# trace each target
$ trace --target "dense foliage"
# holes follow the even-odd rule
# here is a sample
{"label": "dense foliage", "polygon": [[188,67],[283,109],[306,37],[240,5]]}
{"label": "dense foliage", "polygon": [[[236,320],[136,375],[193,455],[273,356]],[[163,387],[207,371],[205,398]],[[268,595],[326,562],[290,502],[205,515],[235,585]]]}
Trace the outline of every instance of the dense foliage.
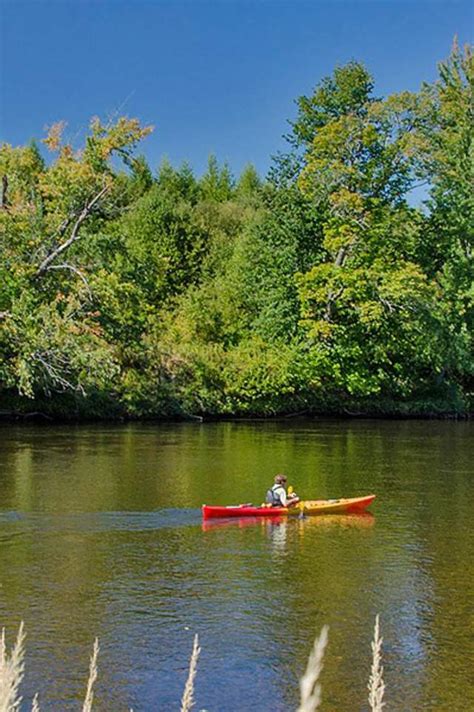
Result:
{"label": "dense foliage", "polygon": [[106,416],[266,415],[295,412],[468,413],[473,391],[473,162],[474,78],[472,54],[455,46],[449,59],[440,65],[439,80],[415,93],[405,92],[382,99],[373,94],[373,79],[361,63],[351,62],[320,82],[311,95],[299,98],[286,154],[278,156],[264,181],[249,164],[238,180],[212,156],[206,173],[198,179],[187,164],[177,169],[165,162],[154,176],[144,158],[134,156],[134,148],[151,129],[127,117],[107,126],[95,119],[81,151],[63,140],[63,124],[52,125],[43,144],[54,154],[46,158],[36,145],[15,148],[4,144],[0,150],[1,201],[0,212],[0,406],[4,411]]}

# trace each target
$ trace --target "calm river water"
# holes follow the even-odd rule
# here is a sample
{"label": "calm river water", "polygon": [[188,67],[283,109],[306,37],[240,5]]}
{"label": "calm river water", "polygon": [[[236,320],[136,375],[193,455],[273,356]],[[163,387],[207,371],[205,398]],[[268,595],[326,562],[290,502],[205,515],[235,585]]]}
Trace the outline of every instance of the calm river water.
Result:
{"label": "calm river water", "polygon": [[[98,635],[101,646],[96,694],[97,710],[179,710],[195,632],[202,647],[196,678],[196,710],[280,712],[297,708],[298,684],[316,633],[327,623],[330,629],[322,676],[323,710],[345,712],[368,710],[366,688],[370,670],[374,617],[379,612],[383,637],[387,710],[391,712],[474,710],[472,663],[474,655],[473,424],[435,421],[290,421],[286,422],[101,426],[0,427],[0,626],[6,626],[8,643],[13,641],[19,621],[24,619],[28,637],[24,696],[27,704],[38,690],[42,710],[78,710],[84,695],[93,640]],[[368,516],[330,516],[284,521],[239,521],[202,524],[200,504],[261,502],[276,472],[284,471],[299,494],[306,498],[352,496],[374,492],[378,495]]]}

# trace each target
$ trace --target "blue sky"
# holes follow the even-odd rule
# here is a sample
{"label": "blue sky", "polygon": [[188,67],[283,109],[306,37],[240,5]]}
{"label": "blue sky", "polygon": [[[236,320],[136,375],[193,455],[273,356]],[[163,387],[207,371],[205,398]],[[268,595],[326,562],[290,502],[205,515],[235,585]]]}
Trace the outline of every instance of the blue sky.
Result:
{"label": "blue sky", "polygon": [[125,112],[157,127],[141,148],[154,169],[166,155],[174,165],[187,160],[198,174],[202,172],[212,151],[238,174],[247,162],[253,162],[261,174],[267,173],[272,154],[285,147],[281,136],[288,130],[287,120],[295,117],[294,98],[311,92],[317,82],[337,65],[352,59],[363,60],[375,77],[377,94],[419,89],[421,82],[435,79],[437,62],[448,55],[455,33],[461,43],[472,41],[473,3],[462,0],[273,0],[1,0],[1,32],[0,139],[16,145],[42,136],[44,126],[60,119],[68,121],[68,136],[79,145],[92,115],[104,118]]}

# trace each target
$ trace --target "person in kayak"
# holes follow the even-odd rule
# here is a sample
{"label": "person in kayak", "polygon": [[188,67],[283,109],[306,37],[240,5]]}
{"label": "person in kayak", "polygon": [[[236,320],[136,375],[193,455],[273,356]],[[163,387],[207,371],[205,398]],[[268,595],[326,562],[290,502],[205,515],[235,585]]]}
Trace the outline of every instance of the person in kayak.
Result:
{"label": "person in kayak", "polygon": [[277,474],[274,479],[274,485],[267,491],[266,500],[267,504],[269,504],[273,507],[290,507],[296,505],[299,501],[299,497],[294,493],[288,494],[285,488],[286,487],[287,479],[284,474]]}

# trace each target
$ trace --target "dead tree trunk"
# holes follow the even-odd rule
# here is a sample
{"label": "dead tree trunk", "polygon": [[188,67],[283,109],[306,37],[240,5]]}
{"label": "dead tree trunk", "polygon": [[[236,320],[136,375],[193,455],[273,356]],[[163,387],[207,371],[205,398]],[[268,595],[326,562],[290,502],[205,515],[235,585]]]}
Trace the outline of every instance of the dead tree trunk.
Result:
{"label": "dead tree trunk", "polygon": [[74,224],[70,235],[67,240],[51,251],[41,263],[34,276],[38,278],[44,275],[51,267],[51,263],[71,246],[74,242],[78,240],[80,236],[80,229],[85,220],[87,219],[96,205],[109,189],[109,186],[104,186],[85,206],[77,218]]}

